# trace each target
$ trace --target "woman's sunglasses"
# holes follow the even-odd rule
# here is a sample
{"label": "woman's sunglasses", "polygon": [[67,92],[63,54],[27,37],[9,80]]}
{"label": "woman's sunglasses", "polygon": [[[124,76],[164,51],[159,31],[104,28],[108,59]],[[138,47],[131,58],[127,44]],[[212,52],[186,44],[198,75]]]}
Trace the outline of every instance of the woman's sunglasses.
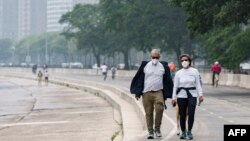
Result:
{"label": "woman's sunglasses", "polygon": [[188,61],[188,59],[185,59],[181,60],[181,62],[186,61]]}

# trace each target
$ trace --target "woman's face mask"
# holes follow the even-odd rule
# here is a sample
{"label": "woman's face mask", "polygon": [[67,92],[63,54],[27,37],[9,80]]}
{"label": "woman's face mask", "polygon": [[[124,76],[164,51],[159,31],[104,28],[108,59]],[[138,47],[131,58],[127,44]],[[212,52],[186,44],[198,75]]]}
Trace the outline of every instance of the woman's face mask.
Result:
{"label": "woman's face mask", "polygon": [[183,68],[188,68],[189,64],[189,61],[182,61],[181,63]]}

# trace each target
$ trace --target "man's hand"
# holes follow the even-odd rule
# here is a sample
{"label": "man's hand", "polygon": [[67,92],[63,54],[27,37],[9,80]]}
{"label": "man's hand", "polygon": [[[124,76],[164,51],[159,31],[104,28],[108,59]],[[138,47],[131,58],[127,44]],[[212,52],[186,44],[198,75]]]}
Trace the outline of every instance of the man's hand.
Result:
{"label": "man's hand", "polygon": [[140,98],[141,97],[135,96],[136,100],[138,101]]}
{"label": "man's hand", "polygon": [[177,101],[178,100],[174,99],[172,101],[172,106],[175,107],[177,103]]}

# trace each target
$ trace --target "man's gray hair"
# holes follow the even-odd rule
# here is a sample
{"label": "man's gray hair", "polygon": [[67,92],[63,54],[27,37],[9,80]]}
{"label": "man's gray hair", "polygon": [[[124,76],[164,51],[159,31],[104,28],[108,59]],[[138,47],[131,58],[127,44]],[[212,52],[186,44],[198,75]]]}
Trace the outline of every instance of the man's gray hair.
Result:
{"label": "man's gray hair", "polygon": [[151,54],[154,53],[159,53],[160,55],[160,50],[158,49],[152,49]]}

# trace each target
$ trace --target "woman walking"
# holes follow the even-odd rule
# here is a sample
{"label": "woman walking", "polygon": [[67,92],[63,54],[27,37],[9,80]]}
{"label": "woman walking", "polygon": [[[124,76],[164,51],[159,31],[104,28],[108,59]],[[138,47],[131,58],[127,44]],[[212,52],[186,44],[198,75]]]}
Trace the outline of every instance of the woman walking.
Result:
{"label": "woman walking", "polygon": [[[197,102],[197,98],[198,96],[200,102],[204,100],[203,95],[202,89],[200,81],[200,76],[198,70],[192,67],[191,66],[192,61],[189,55],[185,54],[184,54],[180,56],[180,58],[181,64],[183,68],[176,73],[174,80],[174,88],[173,90],[172,103],[174,107],[177,103],[179,107],[180,122],[181,130],[182,132],[180,136],[180,139],[184,139],[188,138],[189,139],[193,139],[192,130],[193,124],[194,122],[195,110]],[[186,129],[186,119],[188,115],[188,126]]]}

